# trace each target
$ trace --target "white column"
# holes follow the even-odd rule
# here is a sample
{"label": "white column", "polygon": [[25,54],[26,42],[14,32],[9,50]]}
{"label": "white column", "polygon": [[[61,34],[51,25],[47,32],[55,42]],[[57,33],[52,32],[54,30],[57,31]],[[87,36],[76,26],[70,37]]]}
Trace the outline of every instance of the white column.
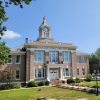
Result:
{"label": "white column", "polygon": [[60,80],[63,80],[63,69],[64,68],[60,67]]}
{"label": "white column", "polygon": [[71,76],[71,68],[68,69],[69,73],[70,78]]}
{"label": "white column", "polygon": [[49,67],[47,65],[47,80],[50,81],[49,72]]}

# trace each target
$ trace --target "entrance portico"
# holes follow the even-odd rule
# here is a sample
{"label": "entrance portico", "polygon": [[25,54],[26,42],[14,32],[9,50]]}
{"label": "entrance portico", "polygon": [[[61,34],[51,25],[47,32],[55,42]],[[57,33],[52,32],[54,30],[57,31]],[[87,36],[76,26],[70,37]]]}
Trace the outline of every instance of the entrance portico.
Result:
{"label": "entrance portico", "polygon": [[48,81],[55,80],[63,80],[67,77],[70,77],[71,76],[71,72],[70,68],[59,66],[54,66],[56,67],[52,66],[47,66],[47,79]]}

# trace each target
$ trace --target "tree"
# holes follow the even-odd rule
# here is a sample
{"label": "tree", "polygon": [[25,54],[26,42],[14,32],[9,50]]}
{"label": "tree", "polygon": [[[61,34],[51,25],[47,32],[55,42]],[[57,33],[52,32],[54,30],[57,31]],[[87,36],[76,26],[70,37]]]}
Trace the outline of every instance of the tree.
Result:
{"label": "tree", "polygon": [[100,60],[100,47],[98,48],[97,49],[95,53]]}
{"label": "tree", "polygon": [[0,65],[6,64],[8,60],[8,57],[10,50],[5,44],[4,42],[0,42]]}
{"label": "tree", "polygon": [[23,5],[24,3],[28,5],[32,0],[0,0],[0,40],[3,35],[5,30],[6,32],[7,29],[5,25],[4,27],[4,21],[5,23],[8,19],[6,15],[5,7],[10,7],[8,6],[13,5],[20,6],[20,8],[23,8]]}
{"label": "tree", "polygon": [[93,74],[94,72],[94,70],[99,70],[100,72],[100,60],[98,56],[95,54],[91,54],[93,55],[90,55],[89,61],[89,65],[90,73]]}
{"label": "tree", "polygon": [[1,70],[0,73],[0,82],[9,84],[15,80],[15,72],[10,69],[6,69],[8,70]]}
{"label": "tree", "polygon": [[[5,30],[6,32],[7,29],[5,25],[4,27],[4,21],[5,23],[8,19],[6,13],[5,8],[10,6],[11,5],[20,6],[20,8],[23,8],[23,5],[24,3],[28,5],[32,0],[0,0],[0,40],[3,35]],[[8,55],[10,50],[9,49],[5,44],[6,43],[4,43],[0,41],[0,65],[7,63]]]}

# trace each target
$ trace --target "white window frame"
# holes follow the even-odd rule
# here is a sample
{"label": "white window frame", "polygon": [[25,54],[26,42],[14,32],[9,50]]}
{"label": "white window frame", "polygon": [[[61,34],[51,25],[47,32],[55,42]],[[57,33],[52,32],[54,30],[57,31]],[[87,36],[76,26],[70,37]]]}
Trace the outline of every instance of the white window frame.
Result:
{"label": "white window frame", "polygon": [[78,63],[86,63],[86,61],[87,57],[85,56],[78,56]]}
{"label": "white window frame", "polygon": [[[43,68],[35,68],[35,76],[36,80],[38,78],[44,78],[45,76],[45,69]],[[41,77],[39,77],[39,70],[41,70]]]}
{"label": "white window frame", "polygon": [[[63,76],[66,77],[70,77],[70,70],[71,69],[67,68],[63,68]],[[68,76],[65,71],[66,71],[66,69],[68,70]]]}
{"label": "white window frame", "polygon": [[[49,60],[50,58],[49,62],[51,63],[55,63],[54,64],[58,63],[58,51],[50,51],[49,54]],[[53,55],[52,57],[53,52],[55,56],[55,62],[53,62]]]}
{"label": "white window frame", "polygon": [[[70,63],[71,61],[71,52],[69,51],[63,51],[62,54],[63,62],[66,63]],[[65,60],[66,56],[66,52],[67,54],[67,60]]]}
{"label": "white window frame", "polygon": [[[21,55],[16,55],[16,57],[15,63],[17,64],[21,64]],[[19,56],[19,62],[16,62],[17,60],[17,56]]]}
{"label": "white window frame", "polygon": [[[35,55],[34,61],[38,63],[44,63],[45,57],[45,51],[41,50],[37,50],[33,53],[35,53],[34,57]],[[40,62],[37,58],[40,56],[40,55],[37,54],[40,52],[42,57],[43,57],[41,60]],[[43,54],[42,55],[42,53],[43,53]],[[38,56],[38,57],[37,57],[37,56]]]}

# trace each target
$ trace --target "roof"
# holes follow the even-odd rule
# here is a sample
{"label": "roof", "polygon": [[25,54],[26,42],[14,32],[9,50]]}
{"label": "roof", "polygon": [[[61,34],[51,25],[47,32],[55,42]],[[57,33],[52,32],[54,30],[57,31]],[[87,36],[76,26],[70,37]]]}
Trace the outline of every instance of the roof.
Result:
{"label": "roof", "polygon": [[83,56],[87,55],[87,56],[91,54],[79,51],[76,51],[77,55],[85,55]]}
{"label": "roof", "polygon": [[74,49],[78,48],[71,43],[67,43],[59,42],[47,39],[42,39],[44,40],[34,41],[33,41],[29,43],[25,43],[25,47],[27,48],[38,47],[56,47],[69,48],[74,48]]}

